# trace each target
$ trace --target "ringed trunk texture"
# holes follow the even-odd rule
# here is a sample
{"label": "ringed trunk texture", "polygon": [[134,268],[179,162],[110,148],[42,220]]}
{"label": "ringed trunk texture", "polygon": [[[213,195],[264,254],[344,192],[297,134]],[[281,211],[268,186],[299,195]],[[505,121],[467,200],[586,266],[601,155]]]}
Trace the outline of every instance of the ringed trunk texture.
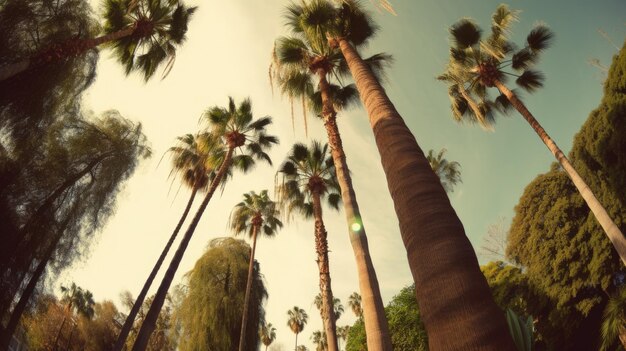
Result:
{"label": "ringed trunk texture", "polygon": [[[359,281],[359,289],[361,294],[368,350],[373,351],[392,351],[392,345],[387,321],[384,311],[384,307],[374,266],[369,251],[368,241],[353,186],[336,119],[336,115],[330,95],[330,87],[326,77],[326,73],[321,69],[318,73],[320,80],[320,88],[323,107],[322,113],[338,181],[341,191],[342,200],[348,226],[348,231],[356,262]],[[351,224],[358,223],[361,229],[355,230]]]}
{"label": "ringed trunk texture", "polygon": [[354,79],[362,101],[368,114],[397,216],[403,241],[407,251],[408,261],[416,287],[416,295],[423,321],[428,334],[430,350],[515,350],[504,315],[494,302],[486,281],[480,270],[476,256],[470,242],[465,234],[463,226],[451,205],[443,187],[429,164],[411,132],[375,77],[351,44],[343,38],[338,38],[338,43]]}
{"label": "ringed trunk texture", "polygon": [[626,239],[621,231],[614,222],[588,186],[571,164],[565,155],[542,127],[532,114],[511,90],[498,80],[494,80],[494,84],[502,94],[504,94],[511,103],[529,124],[548,148],[571,179],[577,189],[596,218],[616,250],[623,264],[626,265]]}
{"label": "ringed trunk texture", "polygon": [[234,147],[229,147],[223,162],[218,171],[193,219],[184,235],[159,287],[154,299],[140,329],[132,349],[134,351],[144,351],[155,328],[157,319],[165,300],[169,288],[175,276],[178,267],[194,232],[211,198],[227,171],[231,164],[234,151]]}
{"label": "ringed trunk texture", "polygon": [[190,210],[198,190],[198,188],[194,186],[189,200],[179,221],[157,261],[144,285],[123,325],[113,350],[117,351],[121,351],[131,330],[137,315],[157,274],[178,234]]}
{"label": "ringed trunk texture", "polygon": [[313,207],[315,222],[315,236],[316,252],[318,256],[317,261],[319,270],[320,280],[319,284],[320,288],[322,303],[322,315],[327,343],[327,351],[338,351],[338,346],[336,332],[336,324],[333,303],[333,296],[331,286],[331,280],[329,270],[328,248],[327,235],[323,221],[320,193],[313,193]]}
{"label": "ringed trunk texture", "polygon": [[245,351],[245,336],[248,319],[248,315],[250,295],[252,286],[252,281],[254,265],[254,261],[257,238],[257,235],[260,225],[253,225],[253,243],[251,251],[248,273],[245,295],[243,308],[241,330],[239,344],[239,351]]}

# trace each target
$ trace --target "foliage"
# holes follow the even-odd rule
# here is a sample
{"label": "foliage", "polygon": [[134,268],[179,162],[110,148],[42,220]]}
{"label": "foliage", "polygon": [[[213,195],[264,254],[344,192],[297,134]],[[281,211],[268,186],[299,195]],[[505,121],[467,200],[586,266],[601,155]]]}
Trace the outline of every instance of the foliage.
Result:
{"label": "foliage", "polygon": [[259,330],[259,335],[262,343],[267,347],[272,344],[272,343],[276,338],[276,328],[270,323],[264,324],[266,323],[262,323]]}
{"label": "foliage", "polygon": [[444,147],[435,156],[434,150],[430,149],[426,157],[431,167],[440,180],[444,189],[448,192],[453,192],[454,187],[458,183],[462,182],[460,172],[460,163],[455,161],[449,162],[444,156],[447,151]]}
{"label": "foliage", "polygon": [[603,312],[603,319],[601,329],[601,346],[600,351],[610,350],[610,348],[618,339],[622,342],[622,346],[626,347],[623,342],[626,342],[626,288],[622,287],[616,294],[610,298]]}
{"label": "foliage", "polygon": [[[158,317],[155,330],[151,336],[147,346],[146,350],[151,351],[156,351],[160,350],[167,351],[171,351],[176,350],[177,344],[177,337],[173,323],[174,307],[170,295],[167,295],[167,305],[161,311]],[[126,340],[126,348],[131,349],[137,337],[139,330],[145,319],[147,313],[154,299],[153,295],[144,300],[139,310],[131,330]],[[127,291],[121,294],[122,303],[126,309],[130,310],[135,302],[135,298]],[[120,320],[126,320],[126,315],[121,315]]]}
{"label": "foliage", "polygon": [[[181,324],[181,341],[179,346],[181,350],[215,349],[220,350],[236,350],[238,345],[250,253],[250,248],[244,241],[231,238],[219,238],[211,241],[205,254],[197,261],[195,266],[187,275],[188,287],[177,317]],[[250,300],[250,312],[247,328],[246,345],[259,345],[260,339],[258,331],[261,324],[265,322],[263,303],[267,297],[267,293],[259,267],[257,262],[254,267],[254,277]]]}
{"label": "foliage", "polygon": [[531,351],[534,340],[533,339],[533,322],[530,316],[525,319],[518,315],[510,309],[506,309],[506,315],[507,321],[511,335],[518,351]]}
{"label": "foliage", "polygon": [[288,320],[287,324],[294,333],[296,334],[301,333],[307,323],[308,319],[308,315],[306,311],[296,306],[295,306],[290,310],[288,312]]}
{"label": "foliage", "polygon": [[237,234],[248,234],[249,238],[253,236],[255,225],[260,230],[259,234],[269,237],[275,236],[278,229],[282,227],[282,223],[278,218],[280,215],[276,202],[270,200],[267,190],[263,190],[258,195],[254,191],[244,194],[244,200],[236,205],[231,215],[230,220],[231,229]]}
{"label": "foliage", "polygon": [[362,299],[360,295],[356,291],[349,296],[348,303],[348,305],[358,319],[362,318],[362,316],[363,312],[361,303]]}

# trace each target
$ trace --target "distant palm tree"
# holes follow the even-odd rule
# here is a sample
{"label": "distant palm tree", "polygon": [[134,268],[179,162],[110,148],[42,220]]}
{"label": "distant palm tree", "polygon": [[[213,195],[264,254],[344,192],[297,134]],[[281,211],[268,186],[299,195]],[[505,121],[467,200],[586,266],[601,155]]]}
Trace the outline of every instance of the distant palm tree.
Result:
{"label": "distant palm tree", "polygon": [[626,348],[626,288],[621,288],[614,296],[610,298],[604,310],[601,328],[601,346],[600,351],[610,350],[618,338],[623,348]]}
{"label": "distant palm tree", "polygon": [[270,323],[265,324],[261,325],[259,332],[260,338],[261,338],[261,342],[266,346],[266,351],[271,344],[276,338],[276,328]]}
{"label": "distant palm tree", "polygon": [[[335,321],[337,321],[345,310],[339,298],[334,297],[333,300],[333,309],[335,316]],[[314,303],[317,309],[321,312],[323,303],[322,302],[322,298],[321,293],[318,293],[314,299]]]}
{"label": "distant palm tree", "polygon": [[236,205],[229,220],[231,229],[236,235],[247,233],[252,239],[253,244],[251,250],[242,317],[239,345],[239,351],[244,351],[245,347],[245,343],[246,327],[248,323],[248,312],[254,267],[254,262],[257,238],[259,233],[267,237],[272,237],[276,235],[278,229],[282,227],[282,222],[277,218],[280,214],[274,201],[270,200],[267,190],[263,190],[260,194],[256,194],[254,191],[244,194],[244,200]]}
{"label": "distant palm tree", "polygon": [[300,345],[296,347],[296,351],[309,351],[309,349],[304,345]]}
{"label": "distant palm tree", "polygon": [[250,99],[246,99],[237,108],[233,99],[229,98],[229,108],[212,107],[202,116],[209,121],[211,128],[209,133],[216,137],[216,143],[221,143],[221,147],[226,149],[224,153],[219,153],[219,166],[205,196],[181,241],[167,270],[139,332],[132,350],[137,351],[144,351],[147,346],[150,337],[156,326],[157,319],[184,253],[199,222],[215,191],[229,172],[232,165],[245,172],[253,168],[256,160],[263,160],[271,164],[271,160],[265,151],[278,142],[278,138],[266,134],[265,128],[272,123],[271,117],[267,116],[254,121]]}
{"label": "distant palm tree", "polygon": [[362,314],[363,312],[361,304],[361,297],[356,291],[349,296],[348,303],[348,305],[351,309],[357,318],[360,319],[362,318]]}
{"label": "distant palm tree", "polygon": [[316,331],[312,333],[311,339],[316,346],[316,351],[327,351],[328,349],[327,339],[325,334],[324,331]]}
{"label": "distant palm tree", "polygon": [[136,70],[140,70],[145,80],[150,79],[160,65],[166,64],[164,76],[171,70],[175,57],[177,47],[185,41],[188,23],[196,7],[187,8],[182,2],[165,0],[105,0],[104,4],[105,12],[104,35],[100,37],[87,39],[74,39],[54,45],[28,58],[0,68],[0,81],[7,79],[33,67],[40,66],[83,54],[87,51],[103,44],[111,46],[118,60],[125,68],[127,74]]}
{"label": "distant palm tree", "polygon": [[[88,318],[92,317],[94,313],[94,308],[95,302],[92,293],[79,287],[73,282],[69,287],[61,286],[62,297],[61,302],[66,305],[66,310],[63,319],[56,336],[53,349],[57,350],[60,337],[68,315],[72,318],[73,311]],[[69,338],[71,340],[71,333]]]}
{"label": "distant palm tree", "polygon": [[308,315],[307,315],[306,311],[296,306],[295,306],[290,310],[288,311],[288,315],[289,319],[287,324],[290,328],[296,335],[295,342],[295,349],[298,349],[297,339],[298,335],[304,328],[307,323],[308,319]]}
{"label": "distant palm tree", "polygon": [[[420,287],[417,291],[417,297],[432,349],[471,349],[479,345],[486,349],[506,350],[514,347],[504,316],[494,301],[486,281],[480,270],[474,250],[439,180],[430,167],[413,134],[387,95],[378,78],[355,48],[372,39],[379,28],[357,0],[343,0],[334,16],[336,25],[325,32],[331,45],[339,48],[346,61],[364,106],[367,112],[398,219],[401,235],[406,248],[409,265],[416,285]],[[366,298],[363,294],[365,324],[367,320]]]}
{"label": "distant palm tree", "polygon": [[[507,38],[512,23],[517,20],[517,13],[511,10],[505,5],[499,5],[492,17],[492,29],[488,38],[481,40],[481,30],[471,19],[463,19],[454,24],[450,29],[453,44],[450,50],[451,56],[445,73],[438,78],[450,84],[449,92],[453,105],[454,116],[458,120],[478,121],[482,126],[491,127],[494,120],[493,113],[499,111],[506,112],[510,107],[514,107],[530,125],[567,173],[611,241],[622,261],[626,266],[626,238],[564,154],[518,97],[516,93],[508,88],[505,84],[509,76],[516,77],[515,84],[530,93],[543,86],[544,77],[541,72],[531,69],[538,60],[541,53],[550,46],[554,35],[545,25],[539,24],[527,35],[525,46],[516,51],[514,44]],[[500,94],[494,101],[490,101],[487,92],[488,88],[496,88]],[[468,107],[473,99],[479,101],[478,109]],[[508,72],[504,69],[510,66],[515,73]]]}
{"label": "distant palm tree", "polygon": [[329,268],[327,232],[324,225],[321,200],[326,199],[331,208],[338,209],[340,199],[333,161],[328,152],[328,144],[322,145],[318,141],[313,141],[310,148],[303,144],[295,144],[288,155],[287,159],[281,166],[278,172],[283,174],[282,184],[278,188],[279,200],[286,210],[286,215],[291,216],[295,212],[306,218],[315,218],[315,243],[319,273],[320,303],[322,317],[330,351],[337,351],[337,344],[333,298]]}
{"label": "distant palm tree", "polygon": [[349,325],[344,325],[346,326],[338,327],[337,330],[338,334],[338,338],[339,338],[345,342],[347,339],[349,333],[350,327]]}
{"label": "distant palm tree", "polygon": [[453,192],[453,189],[456,184],[462,182],[460,174],[460,164],[455,161],[449,162],[444,156],[447,151],[444,147],[435,157],[434,150],[430,149],[426,157],[431,167],[439,178],[444,188],[447,192]]}
{"label": "distant palm tree", "polygon": [[122,327],[113,350],[122,351],[137,315],[158,272],[177,236],[190,210],[198,191],[206,190],[210,180],[210,176],[214,175],[214,171],[219,165],[219,157],[217,153],[222,152],[221,148],[216,148],[216,141],[214,136],[208,133],[201,133],[196,135],[188,134],[178,138],[178,145],[167,150],[173,155],[171,174],[175,176],[180,175],[184,184],[191,189],[191,194],[183,213],[175,228],[142,288]]}
{"label": "distant palm tree", "polygon": [[[344,85],[342,82],[348,73],[347,65],[338,49],[329,45],[326,36],[327,31],[333,26],[337,18],[335,4],[326,0],[292,2],[286,9],[286,26],[290,32],[289,36],[280,38],[276,41],[270,78],[274,78],[282,93],[292,99],[301,97],[305,114],[305,132],[306,130],[306,101],[322,117],[327,134],[343,202],[347,222],[349,238],[354,252],[361,293],[364,297],[365,327],[368,332],[368,344],[372,351],[391,350],[391,341],[376,273],[369,251],[368,241],[351,178],[337,122],[337,111],[356,103],[359,97],[353,84]],[[364,61],[372,71],[382,74],[382,68],[392,59],[389,55],[377,54]]]}

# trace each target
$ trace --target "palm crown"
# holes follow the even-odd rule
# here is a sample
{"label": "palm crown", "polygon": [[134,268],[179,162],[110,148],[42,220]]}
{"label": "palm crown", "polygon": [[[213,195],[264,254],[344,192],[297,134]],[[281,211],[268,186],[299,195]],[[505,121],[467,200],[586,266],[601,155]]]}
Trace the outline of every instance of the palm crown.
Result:
{"label": "palm crown", "polygon": [[171,175],[175,176],[180,175],[184,183],[191,188],[204,189],[207,187],[212,176],[221,163],[224,155],[223,149],[218,145],[215,137],[208,133],[201,133],[196,135],[188,134],[177,138],[179,144],[171,148],[167,151],[173,154]]}
{"label": "palm crown", "polygon": [[266,324],[261,325],[259,332],[260,338],[261,338],[261,342],[266,346],[268,346],[275,340],[276,336],[276,328],[270,323]]}
{"label": "palm crown", "polygon": [[105,0],[105,19],[104,30],[107,35],[129,28],[133,28],[132,35],[119,38],[111,44],[118,59],[124,66],[127,74],[136,70],[141,72],[146,80],[152,77],[158,67],[165,63],[164,76],[168,74],[173,65],[177,48],[185,41],[188,23],[197,7],[187,7],[183,4],[175,0]]}
{"label": "palm crown", "polygon": [[291,215],[295,210],[308,219],[313,216],[313,196],[319,196],[326,199],[329,205],[338,210],[341,197],[336,179],[335,168],[326,143],[322,146],[318,141],[313,141],[310,148],[303,144],[298,143],[293,146],[286,160],[281,166],[278,172],[283,174],[283,180],[278,189],[279,201],[286,209],[285,215]]}
{"label": "palm crown", "polygon": [[362,299],[360,295],[356,292],[354,292],[349,296],[348,301],[348,305],[352,310],[356,317],[359,318],[361,317],[363,312],[361,303]]}
{"label": "palm crown", "polygon": [[94,304],[95,304],[92,293],[79,287],[73,282],[69,287],[61,286],[61,291],[63,295],[62,300],[68,306],[68,310],[73,310],[80,314],[81,314],[88,318],[92,317],[94,313]]}
{"label": "palm crown", "polygon": [[[336,320],[338,320],[344,311],[344,307],[339,298],[334,297],[333,300],[333,308],[335,319]],[[314,305],[315,305],[317,309],[321,311],[323,302],[322,303],[322,298],[321,293],[318,293],[314,299]]]}
{"label": "palm crown", "polygon": [[[487,89],[495,86],[497,82],[505,83],[508,77],[515,77],[517,85],[530,93],[543,86],[544,77],[541,72],[531,69],[537,62],[541,54],[550,44],[554,34],[544,25],[536,25],[527,36],[525,46],[519,49],[507,38],[512,23],[517,20],[517,14],[505,5],[499,5],[492,17],[491,34],[485,39],[481,39],[481,30],[471,19],[462,19],[450,28],[451,39],[453,45],[450,49],[450,60],[445,72],[437,78],[450,84],[448,92],[452,103],[453,116],[458,121],[478,122],[483,128],[491,129],[495,119],[493,113],[497,111],[506,113],[511,105],[505,96],[500,94],[496,99],[490,100]],[[506,68],[511,68],[513,72],[508,72]]]}
{"label": "palm crown", "polygon": [[434,150],[430,149],[426,157],[431,167],[440,180],[442,185],[447,192],[452,192],[454,186],[458,183],[462,182],[459,162],[453,161],[448,161],[444,156],[447,151],[444,147],[435,156]]}
{"label": "palm crown", "polygon": [[263,190],[258,195],[254,191],[244,194],[244,200],[236,205],[231,216],[230,221],[231,229],[237,234],[247,233],[252,237],[255,228],[262,228],[262,233],[266,236],[274,236],[278,229],[282,227],[282,222],[278,219],[279,213],[276,203],[269,198],[267,190]]}
{"label": "palm crown", "polygon": [[295,306],[290,310],[288,312],[288,322],[287,324],[293,332],[297,334],[301,332],[304,328],[307,323],[308,319],[308,315],[306,311],[296,306]]}

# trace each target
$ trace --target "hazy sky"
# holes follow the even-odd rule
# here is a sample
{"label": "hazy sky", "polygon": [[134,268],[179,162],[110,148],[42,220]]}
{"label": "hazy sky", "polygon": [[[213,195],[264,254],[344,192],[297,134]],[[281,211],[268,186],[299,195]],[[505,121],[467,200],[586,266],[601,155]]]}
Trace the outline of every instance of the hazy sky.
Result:
{"label": "hazy sky", "polygon": [[[168,155],[159,163],[162,154],[175,143],[176,136],[199,131],[198,119],[205,109],[214,105],[225,106],[229,95],[238,101],[250,96],[255,116],[274,116],[270,132],[280,137],[281,144],[270,152],[276,166],[281,163],[294,141],[306,142],[301,114],[297,109],[295,136],[292,130],[289,103],[278,95],[273,96],[267,74],[274,40],[285,33],[281,16],[286,0],[195,1],[199,8],[190,25],[187,44],[178,52],[175,67],[164,81],[154,80],[145,85],[139,76],[126,77],[108,52],[102,50],[97,79],[85,97],[85,107],[98,113],[108,109],[117,109],[126,117],[142,123],[155,155],[141,165],[118,199],[118,210],[100,234],[89,257],[61,276],[60,283],[74,282],[92,291],[96,300],[111,299],[119,304],[119,293],[129,289],[136,297],[181,214],[190,192],[175,185],[170,188]],[[476,126],[459,125],[452,121],[446,87],[435,79],[448,61],[448,26],[463,16],[474,18],[487,29],[491,14],[499,2],[451,0],[436,1],[394,0],[397,17],[382,12],[373,14],[383,29],[366,53],[389,52],[396,58],[386,86],[390,97],[424,150],[448,148],[448,158],[461,163],[463,183],[451,194],[452,202],[474,246],[478,248],[488,227],[502,216],[509,218],[526,184],[538,174],[547,171],[554,158],[518,114],[500,118],[493,133],[484,132]],[[525,95],[526,104],[564,151],[569,151],[575,133],[600,100],[602,73],[586,62],[595,57],[608,66],[617,49],[597,31],[603,29],[619,47],[626,35],[626,1],[534,1],[511,1],[511,8],[522,10],[520,21],[513,28],[514,38],[523,38],[535,22],[546,22],[556,33],[555,45],[545,53],[539,67],[547,75],[546,86],[533,96]],[[339,115],[339,124],[385,304],[412,281],[393,208],[367,118],[361,108]],[[286,311],[295,305],[307,310],[311,319],[298,340],[311,348],[310,333],[321,328],[321,320],[312,302],[319,289],[312,221],[297,220],[286,225],[276,238],[258,242],[257,257],[270,294],[266,306],[266,319],[277,327],[277,343],[293,348],[294,336],[286,325]],[[251,175],[237,175],[209,205],[180,266],[174,283],[179,283],[201,255],[212,238],[230,235],[226,223],[231,210],[246,191],[273,190],[276,168],[261,164]],[[347,297],[359,287],[343,214],[324,211],[329,237],[332,290],[346,306],[338,325],[352,324],[355,318],[347,307]],[[309,117],[309,139],[326,140],[321,123]],[[155,292],[162,275],[158,275],[151,294]],[[363,3],[374,11],[373,3]]]}

